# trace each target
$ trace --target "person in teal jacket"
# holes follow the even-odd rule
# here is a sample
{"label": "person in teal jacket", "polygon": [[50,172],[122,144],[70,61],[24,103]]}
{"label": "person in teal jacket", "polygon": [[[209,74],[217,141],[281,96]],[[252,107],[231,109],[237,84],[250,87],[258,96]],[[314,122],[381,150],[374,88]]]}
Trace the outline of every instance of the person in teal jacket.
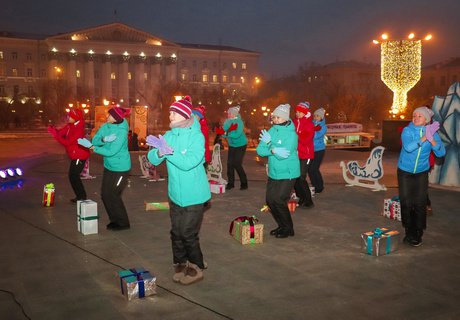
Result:
{"label": "person in teal jacket", "polygon": [[130,155],[128,149],[128,123],[124,118],[130,114],[130,109],[126,109],[118,107],[114,107],[108,110],[107,122],[101,126],[93,138],[91,148],[94,152],[103,156],[104,168],[101,191],[101,197],[110,221],[106,228],[109,230],[122,230],[131,228],[126,208],[121,197],[122,193],[126,186],[131,165]]}
{"label": "person in teal jacket", "polygon": [[323,160],[325,153],[326,148],[324,140],[327,129],[325,119],[325,108],[318,108],[314,113],[314,128],[315,132],[314,137],[314,157],[308,169],[308,174],[315,193],[318,194],[322,192],[324,188],[324,183],[323,178],[320,171],[320,166]]}
{"label": "person in teal jacket", "polygon": [[422,245],[422,240],[423,232],[426,228],[426,214],[428,190],[428,173],[430,169],[429,157],[432,150],[436,157],[441,157],[445,155],[445,148],[437,132],[439,128],[439,123],[435,121],[433,124],[429,124],[433,115],[432,110],[424,106],[415,109],[413,113],[413,119],[411,123],[403,129],[401,136],[402,146],[398,163],[398,169],[397,171],[402,224],[405,229],[405,233],[404,242],[416,247]]}
{"label": "person in teal jacket", "polygon": [[290,108],[290,104],[282,104],[275,109],[272,115],[273,125],[268,131],[262,130],[260,137],[260,142],[256,149],[258,156],[268,157],[268,179],[266,191],[266,202],[278,227],[269,233],[277,238],[284,238],[295,235],[290,211],[287,204],[297,178],[300,176],[300,164],[297,150],[298,144],[298,138],[293,124],[289,116]]}
{"label": "person in teal jacket", "polygon": [[244,130],[244,124],[239,113],[240,106],[235,106],[228,109],[227,114],[227,120],[223,123],[223,128],[226,133],[224,137],[228,139],[229,151],[228,149],[227,168],[227,173],[228,183],[225,190],[230,190],[234,188],[235,170],[237,171],[240,179],[240,190],[244,190],[248,189],[248,182],[246,174],[242,164],[247,146],[247,139]]}
{"label": "person in teal jacket", "polygon": [[148,159],[152,164],[158,165],[165,160],[168,172],[168,192],[170,205],[171,235],[174,269],[173,281],[186,285],[194,283],[203,279],[204,262],[199,240],[199,233],[203,219],[204,205],[211,197],[209,184],[204,166],[205,142],[199,123],[196,118],[191,116],[193,107],[191,101],[186,99],[182,99],[170,105],[170,113],[169,117],[171,130],[167,131],[163,137],[147,136],[147,144],[153,147],[148,154]]}

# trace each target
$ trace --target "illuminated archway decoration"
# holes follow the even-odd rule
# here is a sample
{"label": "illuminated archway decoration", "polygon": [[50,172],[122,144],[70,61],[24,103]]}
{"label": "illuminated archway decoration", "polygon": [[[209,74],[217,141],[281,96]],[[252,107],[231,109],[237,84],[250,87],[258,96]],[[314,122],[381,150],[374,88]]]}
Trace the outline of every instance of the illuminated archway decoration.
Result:
{"label": "illuminated archway decoration", "polygon": [[[422,40],[413,38],[415,34],[411,33],[406,40],[389,40],[387,35],[383,33],[381,41],[373,40],[376,44],[380,43],[381,47],[381,79],[389,89],[393,91],[393,103],[390,111],[393,115],[404,113],[407,106],[407,94],[416,84],[420,80],[421,76]],[[431,39],[431,35],[428,35],[425,40]]]}

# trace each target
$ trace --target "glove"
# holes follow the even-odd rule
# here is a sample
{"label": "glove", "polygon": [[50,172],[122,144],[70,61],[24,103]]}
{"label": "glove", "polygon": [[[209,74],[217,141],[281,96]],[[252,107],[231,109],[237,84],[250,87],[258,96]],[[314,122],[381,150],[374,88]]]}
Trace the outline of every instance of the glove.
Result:
{"label": "glove", "polygon": [[236,130],[238,128],[238,124],[237,123],[233,123],[233,125],[232,123],[227,131],[228,132],[230,132]]}
{"label": "glove", "polygon": [[146,144],[150,146],[155,148],[159,148],[160,140],[156,137],[152,135],[148,135],[146,139]]}
{"label": "glove", "polygon": [[103,142],[111,142],[115,140],[117,139],[115,138],[117,138],[115,134],[111,134],[105,137],[102,138]]}
{"label": "glove", "polygon": [[216,134],[221,135],[225,134],[225,131],[220,127],[215,129]]}
{"label": "glove", "polygon": [[320,131],[321,129],[321,125],[317,125],[314,127],[314,131]]}
{"label": "glove", "polygon": [[164,155],[173,154],[173,152],[174,150],[168,145],[166,141],[162,135],[159,135],[159,147],[158,145],[159,155],[160,157]]}
{"label": "glove", "polygon": [[260,137],[259,135],[259,140],[260,140],[265,143],[267,144],[270,143],[271,139],[271,136],[264,128],[261,132]]}
{"label": "glove", "polygon": [[91,142],[85,138],[78,138],[77,143],[78,141],[78,144],[86,148],[91,148],[93,146]]}
{"label": "glove", "polygon": [[272,149],[272,152],[282,158],[288,158],[290,154],[290,151],[283,147],[276,147]]}
{"label": "glove", "polygon": [[47,130],[54,138],[57,134],[57,129],[53,126],[48,126]]}
{"label": "glove", "polygon": [[439,128],[440,127],[439,122],[435,121],[432,124],[426,125],[426,129],[425,136],[426,137],[428,141],[432,142],[434,134]]}

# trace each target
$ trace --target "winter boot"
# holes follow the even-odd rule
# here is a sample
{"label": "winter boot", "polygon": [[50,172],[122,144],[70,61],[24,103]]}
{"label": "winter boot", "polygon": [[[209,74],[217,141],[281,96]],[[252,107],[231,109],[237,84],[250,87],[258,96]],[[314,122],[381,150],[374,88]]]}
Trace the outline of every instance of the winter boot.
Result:
{"label": "winter boot", "polygon": [[184,277],[185,277],[187,265],[187,263],[177,263],[179,264],[174,264],[174,272],[175,272],[172,279],[173,279],[174,282],[180,282],[180,280]]}
{"label": "winter boot", "polygon": [[185,272],[185,276],[181,277],[179,281],[179,282],[184,285],[189,285],[197,282],[202,280],[204,278],[202,270],[196,265],[192,263],[189,262]]}
{"label": "winter boot", "polygon": [[414,237],[410,240],[409,244],[412,246],[417,247],[421,245],[422,243],[423,230],[417,229],[419,230],[416,230]]}
{"label": "winter boot", "polygon": [[405,237],[403,238],[403,242],[409,244],[410,244],[413,238],[414,237],[413,232],[410,228],[405,228]]}

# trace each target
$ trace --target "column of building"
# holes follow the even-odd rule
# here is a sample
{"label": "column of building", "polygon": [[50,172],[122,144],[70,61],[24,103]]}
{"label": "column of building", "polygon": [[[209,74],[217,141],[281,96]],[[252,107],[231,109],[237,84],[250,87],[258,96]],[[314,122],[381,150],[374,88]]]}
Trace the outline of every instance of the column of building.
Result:
{"label": "column of building", "polygon": [[68,56],[67,69],[65,72],[66,78],[70,91],[70,97],[69,97],[71,101],[76,99],[77,89],[76,63],[77,53],[75,52],[69,52],[67,56]]}
{"label": "column of building", "polygon": [[89,53],[85,56],[84,80],[84,84],[86,88],[89,95],[90,105],[93,106],[95,105],[95,87],[94,66],[94,55]]}
{"label": "column of building", "polygon": [[112,81],[111,77],[112,69],[112,59],[111,55],[104,55],[102,58],[102,64],[100,80],[101,88],[101,98],[109,100],[113,98],[112,91]]}
{"label": "column of building", "polygon": [[123,100],[125,104],[129,104],[129,80],[128,75],[129,69],[129,65],[128,65],[130,57],[129,55],[124,55],[118,60],[122,63],[119,66],[119,70],[117,82],[118,84],[118,98],[119,100]]}

